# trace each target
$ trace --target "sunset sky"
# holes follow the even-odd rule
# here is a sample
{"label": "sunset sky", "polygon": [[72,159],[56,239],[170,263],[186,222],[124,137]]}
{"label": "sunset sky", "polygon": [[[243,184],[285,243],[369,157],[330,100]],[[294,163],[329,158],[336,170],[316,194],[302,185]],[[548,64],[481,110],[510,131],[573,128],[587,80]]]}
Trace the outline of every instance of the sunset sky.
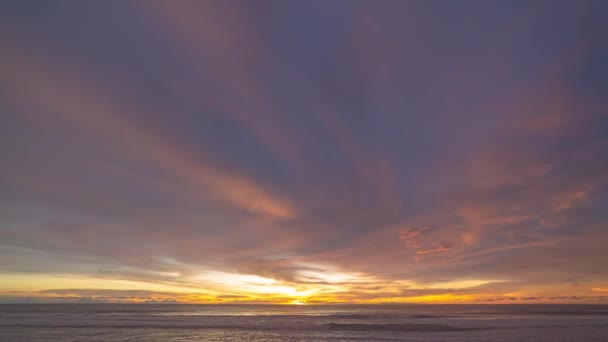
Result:
{"label": "sunset sky", "polygon": [[51,1],[7,0],[0,3],[0,302],[378,303],[608,303],[608,1],[408,1],[302,0],[217,1],[161,0]]}

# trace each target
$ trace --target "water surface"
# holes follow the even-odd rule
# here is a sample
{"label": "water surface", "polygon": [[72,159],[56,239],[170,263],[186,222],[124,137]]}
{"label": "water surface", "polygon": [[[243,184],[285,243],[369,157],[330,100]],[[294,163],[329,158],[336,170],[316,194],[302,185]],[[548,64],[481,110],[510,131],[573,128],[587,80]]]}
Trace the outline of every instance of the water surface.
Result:
{"label": "water surface", "polygon": [[608,306],[604,305],[299,305],[181,305],[159,304],[0,304],[0,341],[122,341],[165,341],[169,342],[204,341],[445,341],[561,341],[601,342],[608,341]]}

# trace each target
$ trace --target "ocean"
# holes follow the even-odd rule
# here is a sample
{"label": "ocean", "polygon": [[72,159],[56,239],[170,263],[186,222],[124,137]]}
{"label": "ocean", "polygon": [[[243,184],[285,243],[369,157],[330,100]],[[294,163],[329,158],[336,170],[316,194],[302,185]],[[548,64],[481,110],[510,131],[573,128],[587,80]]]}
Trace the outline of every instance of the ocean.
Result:
{"label": "ocean", "polygon": [[604,342],[608,341],[608,306],[604,305],[204,305],[140,304],[4,304],[0,306],[0,342],[23,341],[31,342],[44,341],[69,342],[84,341],[160,341],[164,342],[213,341],[423,341],[431,342],[473,341]]}

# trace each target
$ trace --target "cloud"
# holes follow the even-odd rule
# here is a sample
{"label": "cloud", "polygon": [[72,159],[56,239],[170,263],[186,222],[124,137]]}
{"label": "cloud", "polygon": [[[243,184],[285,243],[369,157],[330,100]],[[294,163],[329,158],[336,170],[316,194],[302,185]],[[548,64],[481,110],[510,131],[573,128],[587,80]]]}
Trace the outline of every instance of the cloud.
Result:
{"label": "cloud", "polygon": [[432,253],[443,252],[449,250],[454,246],[451,242],[441,242],[436,248],[428,249],[419,249],[416,253],[420,255],[422,255]]}
{"label": "cloud", "polygon": [[154,0],[122,5],[68,3],[53,9],[54,16],[40,21],[29,6],[9,5],[3,12],[2,59],[0,63],[3,123],[0,127],[0,260],[0,295],[31,300],[68,301],[292,302],[294,297],[311,302],[555,302],[590,301],[603,290],[606,265],[608,171],[603,66],[605,20],[600,12],[584,6],[558,5],[544,11],[525,4],[512,13],[489,3],[466,15],[424,3],[360,3],[311,5],[305,2],[284,5],[185,1],[172,5]]}
{"label": "cloud", "polygon": [[422,232],[422,228],[413,228],[415,229],[403,230],[399,237],[402,240],[409,240],[414,239],[420,236]]}
{"label": "cloud", "polygon": [[154,31],[159,31],[166,39],[166,43],[181,53],[177,57],[180,63],[188,67],[194,76],[176,80],[178,91],[182,96],[181,100],[202,108],[217,110],[233,118],[252,131],[258,140],[266,144],[288,161],[300,167],[301,147],[294,134],[289,134],[287,125],[283,122],[280,110],[263,83],[254,77],[257,68],[271,68],[274,63],[260,46],[260,29],[248,17],[248,5],[223,3],[199,3],[188,1],[169,6],[161,1],[136,2],[137,12]]}
{"label": "cloud", "polygon": [[97,289],[51,289],[47,290],[42,290],[38,293],[45,294],[65,296],[68,295],[82,297],[99,297],[97,296],[106,297],[146,297],[162,295],[162,296],[173,295],[173,296],[178,294],[175,292],[160,292],[144,290],[135,290]]}
{"label": "cloud", "polygon": [[106,101],[107,91],[96,82],[74,72],[73,68],[60,65],[47,65],[33,52],[13,51],[13,56],[9,55],[2,65],[7,74],[13,81],[13,91],[20,99],[36,98],[27,105],[41,114],[33,116],[43,120],[48,120],[48,111],[56,114],[55,118],[65,120],[66,124],[73,123],[78,124],[78,129],[95,134],[114,143],[123,144],[126,148],[121,149],[120,153],[127,153],[129,158],[153,163],[158,166],[189,182],[190,187],[198,190],[200,194],[214,193],[222,200],[237,207],[251,212],[265,214],[281,218],[287,218],[294,215],[294,209],[285,201],[278,199],[248,177],[235,170],[225,170],[199,150],[196,157],[185,154],[181,148],[173,142],[130,120],[128,110]]}

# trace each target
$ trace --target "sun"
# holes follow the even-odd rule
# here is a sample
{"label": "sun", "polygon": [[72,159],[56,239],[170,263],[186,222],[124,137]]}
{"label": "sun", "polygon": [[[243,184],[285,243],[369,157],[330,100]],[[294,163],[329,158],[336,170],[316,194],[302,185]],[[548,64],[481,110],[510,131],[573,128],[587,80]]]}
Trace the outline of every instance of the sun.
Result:
{"label": "sun", "polygon": [[305,301],[301,300],[294,300],[290,302],[290,304],[295,305],[305,305],[306,303]]}

